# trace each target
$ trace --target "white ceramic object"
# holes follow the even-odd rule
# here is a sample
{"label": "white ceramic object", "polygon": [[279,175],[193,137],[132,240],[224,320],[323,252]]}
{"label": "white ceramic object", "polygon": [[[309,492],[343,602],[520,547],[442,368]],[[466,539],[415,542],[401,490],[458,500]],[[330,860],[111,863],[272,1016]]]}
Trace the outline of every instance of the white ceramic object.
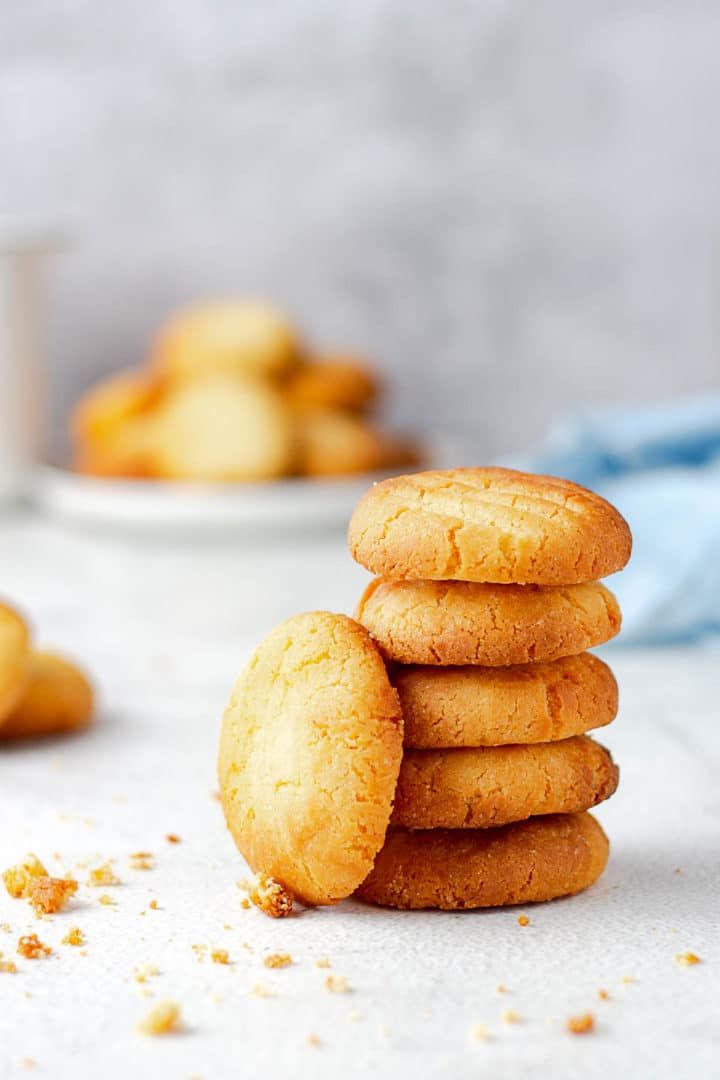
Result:
{"label": "white ceramic object", "polygon": [[79,475],[60,468],[44,466],[34,470],[33,493],[36,501],[50,512],[77,523],[161,534],[208,534],[221,536],[228,532],[276,530],[305,531],[344,527],[358,499],[382,474],[371,474],[332,480],[287,479],[268,483],[211,485],[97,478]]}
{"label": "white ceramic object", "polygon": [[19,495],[24,489],[30,467],[40,458],[45,418],[46,385],[44,359],[41,343],[44,318],[44,269],[47,256],[58,247],[61,237],[53,227],[0,217],[0,503]]}

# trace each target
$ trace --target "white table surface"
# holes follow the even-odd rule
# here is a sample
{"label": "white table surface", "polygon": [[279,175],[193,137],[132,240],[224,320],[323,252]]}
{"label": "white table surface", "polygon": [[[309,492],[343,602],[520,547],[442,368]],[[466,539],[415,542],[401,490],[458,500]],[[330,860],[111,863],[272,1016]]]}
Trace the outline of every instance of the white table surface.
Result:
{"label": "white table surface", "polygon": [[[18,960],[18,975],[0,974],[0,1077],[27,1076],[26,1056],[35,1060],[35,1073],[55,1077],[371,1077],[578,1076],[706,1077],[720,1075],[720,660],[717,652],[698,648],[608,652],[621,684],[622,715],[602,736],[622,767],[620,791],[598,814],[612,839],[612,862],[598,886],[578,898],[527,908],[531,925],[520,928],[515,909],[459,914],[386,912],[351,902],[276,922],[241,908],[236,883],[246,871],[227,834],[213,793],[219,715],[251,646],[279,619],[309,607],[351,611],[366,575],[347,556],[341,536],[281,543],[169,543],[71,531],[26,514],[0,517],[0,591],[29,612],[40,640],[75,655],[93,672],[103,699],[97,728],[84,736],[0,748],[0,869],[33,850],[55,871],[77,870],[77,863],[112,858],[123,883],[111,891],[116,907],[99,906],[98,891],[83,887],[67,912],[39,923],[24,903],[0,894],[1,949],[10,956],[20,933],[35,931],[56,950],[47,960]],[[151,1040],[136,1034],[135,1025],[156,1001],[168,998],[182,1005],[185,1033]],[[351,994],[330,994],[314,961],[325,956],[350,983]],[[566,1017],[588,1010],[596,1016],[596,1033],[580,1038],[565,1032]],[[197,960],[192,944],[229,949],[230,967]],[[289,951],[297,962],[289,969],[271,972],[261,964],[266,951]],[[132,872],[127,856],[138,849],[155,852],[156,869]],[[59,943],[71,924],[83,928],[87,955]],[[134,965],[154,962],[162,973],[143,987],[132,978]],[[699,966],[683,968],[673,958],[690,949],[703,959]],[[475,1023],[488,1026],[489,1041],[476,1042],[468,1034]],[[521,1022],[509,1026],[501,1017],[506,1008],[521,1014]],[[249,991],[259,982],[275,996],[256,998]],[[183,837],[176,847],[165,842],[168,831]]]}

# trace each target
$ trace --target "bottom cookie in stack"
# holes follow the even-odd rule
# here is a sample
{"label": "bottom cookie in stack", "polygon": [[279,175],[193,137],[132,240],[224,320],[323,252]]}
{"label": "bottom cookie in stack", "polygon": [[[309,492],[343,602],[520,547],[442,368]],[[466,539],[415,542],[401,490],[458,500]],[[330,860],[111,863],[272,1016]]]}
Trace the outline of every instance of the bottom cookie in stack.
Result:
{"label": "bottom cookie in stack", "polygon": [[577,893],[591,886],[601,875],[607,863],[609,848],[607,837],[596,820],[588,813],[548,815],[500,827],[480,829],[436,829],[412,831],[401,828],[390,829],[370,874],[356,892],[357,898],[376,905],[401,909],[431,908],[453,910],[521,904],[548,900]]}

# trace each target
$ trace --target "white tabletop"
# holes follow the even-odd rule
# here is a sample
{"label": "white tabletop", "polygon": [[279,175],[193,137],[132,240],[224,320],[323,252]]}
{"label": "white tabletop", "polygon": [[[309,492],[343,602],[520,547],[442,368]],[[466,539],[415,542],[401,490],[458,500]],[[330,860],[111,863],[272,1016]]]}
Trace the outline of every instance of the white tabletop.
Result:
{"label": "white tabletop", "polygon": [[[236,883],[246,871],[224,828],[215,790],[215,754],[220,713],[250,648],[273,623],[301,609],[351,610],[366,576],[347,556],[342,537],[229,544],[144,541],[69,531],[24,514],[0,519],[1,592],[24,607],[36,626],[38,640],[76,655],[95,676],[103,700],[97,728],[80,737],[0,748],[0,870],[33,850],[54,870],[87,875],[77,864],[113,858],[122,885],[105,890],[82,889],[65,913],[39,923],[24,904],[0,893],[0,949],[9,958],[21,933],[35,932],[55,950],[47,960],[18,960],[18,975],[0,974],[0,1077],[28,1076],[24,1058],[34,1059],[36,1074],[57,1077],[345,1077],[585,1076],[704,1077],[720,1073],[720,749],[718,653],[698,648],[608,653],[621,683],[622,715],[602,736],[621,765],[621,790],[598,814],[612,840],[611,864],[599,885],[578,898],[526,908],[531,925],[519,927],[517,909],[470,913],[392,913],[351,902],[276,922],[242,908]],[[179,1002],[185,1022],[184,1034],[148,1040],[135,1032],[136,1023],[163,998]],[[352,987],[349,994],[330,994],[315,961],[326,956]],[[584,1038],[566,1033],[566,1018],[590,1010],[597,1030]],[[198,959],[193,944],[229,950],[229,967]],[[296,963],[286,970],[266,970],[261,960],[268,951],[289,952]],[[127,856],[140,849],[155,853],[155,870],[130,870]],[[60,943],[70,925],[84,930],[87,954]],[[133,980],[134,965],[151,963],[162,972],[144,985]],[[683,968],[674,958],[691,949],[703,963]],[[488,1027],[488,1041],[474,1041],[469,1030],[478,1023]],[[256,983],[272,991],[273,997],[252,996]],[[104,890],[116,900],[113,908],[98,904]],[[522,1018],[514,1025],[501,1018],[509,1008]],[[182,844],[168,844],[167,833],[180,834]]]}

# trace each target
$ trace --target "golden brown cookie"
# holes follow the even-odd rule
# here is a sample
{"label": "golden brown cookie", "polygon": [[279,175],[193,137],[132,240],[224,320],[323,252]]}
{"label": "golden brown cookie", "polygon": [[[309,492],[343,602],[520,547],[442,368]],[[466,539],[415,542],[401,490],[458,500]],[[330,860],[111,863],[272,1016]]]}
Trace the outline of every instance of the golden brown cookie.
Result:
{"label": "golden brown cookie", "polygon": [[258,648],[237,682],[224,717],[219,754],[220,792],[227,822],[236,844],[254,872],[270,876],[305,903],[331,904],[349,895],[366,876],[384,840],[402,756],[402,720],[397,694],[390,685],[384,665],[366,631],[347,616],[313,611],[293,617],[274,630]]}
{"label": "golden brown cookie", "polygon": [[293,465],[295,447],[293,427],[288,407],[274,388],[259,380],[217,376],[182,384],[168,394],[155,414],[151,438],[151,465],[154,475],[169,479],[215,482],[272,479],[288,471]]}
{"label": "golden brown cookie", "polygon": [[290,375],[286,385],[286,391],[292,404],[302,408],[325,408],[355,411],[364,411],[375,402],[379,393],[379,382],[367,365],[354,358],[339,356],[320,358],[306,362]]}
{"label": "golden brown cookie", "polygon": [[29,628],[23,618],[12,608],[4,604],[0,604],[0,730],[25,692],[30,671],[31,649]]}
{"label": "golden brown cookie", "polygon": [[35,651],[32,656],[29,681],[24,694],[19,703],[4,723],[0,725],[0,739],[67,733],[86,727],[92,719],[94,704],[93,689],[85,675],[72,663],[53,653],[45,651]]}
{"label": "golden brown cookie", "polygon": [[621,614],[613,594],[599,582],[563,587],[497,585],[461,582],[397,581],[377,577],[364,591],[356,617],[368,630],[386,658],[403,664],[504,666],[571,656],[611,639],[620,631]]}
{"label": "golden brown cookie", "polygon": [[161,375],[171,380],[185,380],[215,374],[231,376],[276,376],[287,372],[299,361],[300,345],[294,330],[281,314],[265,303],[244,301],[213,302],[180,312],[167,325],[158,338],[151,358],[154,369]]}
{"label": "golden brown cookie", "polygon": [[129,421],[145,414],[156,405],[162,394],[162,382],[152,374],[137,370],[128,370],[100,381],[82,396],[74,409],[71,421],[71,431],[76,442],[81,446],[101,444],[114,436],[117,431]]}
{"label": "golden brown cookie", "polygon": [[367,492],[354,511],[349,528],[349,547],[354,558],[373,573],[393,578],[554,585],[565,585],[592,581],[622,569],[631,555],[631,533],[620,513],[598,495],[565,480],[499,468],[470,468],[418,473],[382,481]]}
{"label": "golden brown cookie", "polygon": [[405,745],[416,749],[495,746],[518,743],[533,744],[567,738],[610,723],[618,713],[617,683],[609,667],[589,652],[552,661],[491,668],[475,666],[453,667],[398,665],[391,672],[391,679],[399,694],[404,717]]}
{"label": "golden brown cookie", "polygon": [[314,408],[297,410],[296,418],[300,473],[310,476],[324,476],[347,475],[378,470],[382,465],[384,458],[384,446],[382,434],[362,418],[339,410]]}
{"label": "golden brown cookie", "polygon": [[358,898],[378,905],[404,909],[436,908],[452,910],[520,904],[543,901],[580,892],[594,883],[606,866],[609,850],[608,841],[601,827],[589,813],[546,816],[492,829],[407,831],[403,829],[391,829],[369,876],[356,892]]}
{"label": "golden brown cookie", "polygon": [[608,751],[587,736],[580,735],[552,743],[438,750],[406,750],[402,761],[391,824],[412,829],[455,828],[483,828],[505,824],[544,814],[575,813],[589,809],[611,796],[617,788],[618,771]]}

